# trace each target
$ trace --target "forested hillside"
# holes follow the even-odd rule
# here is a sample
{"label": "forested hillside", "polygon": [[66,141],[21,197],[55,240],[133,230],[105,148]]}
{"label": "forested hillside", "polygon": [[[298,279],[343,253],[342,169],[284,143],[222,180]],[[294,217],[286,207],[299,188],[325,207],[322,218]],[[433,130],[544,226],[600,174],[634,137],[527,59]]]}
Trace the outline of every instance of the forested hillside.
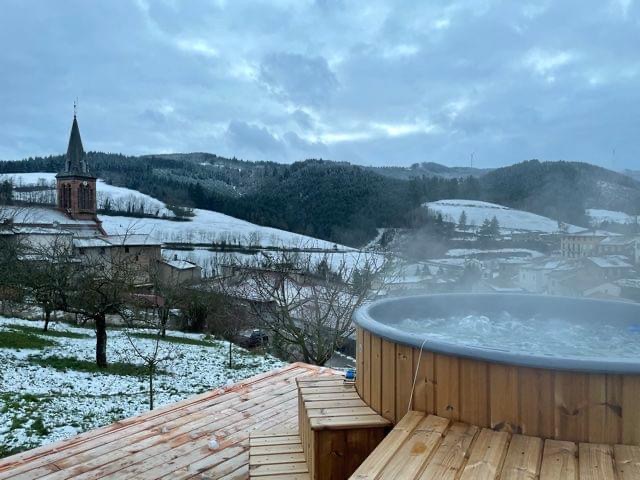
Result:
{"label": "forested hillside", "polygon": [[[419,164],[414,171],[440,170],[442,174],[403,176],[406,169],[395,167],[382,169],[352,165],[348,163],[314,160],[285,164],[270,162],[250,162],[203,153],[145,156],[138,157],[92,152],[87,155],[92,171],[107,182],[140,191],[173,205],[213,210],[262,225],[275,227],[357,247],[374,237],[378,227],[412,227],[420,216],[415,214],[424,202],[454,198],[486,201],[528,211],[573,224],[586,226],[585,208],[602,208],[636,214],[640,209],[640,183],[627,176],[588,164],[573,162],[541,162],[533,160],[490,171],[473,171],[474,175],[449,178],[455,170],[434,164]],[[0,173],[33,172],[57,172],[62,166],[62,155],[0,163]]]}

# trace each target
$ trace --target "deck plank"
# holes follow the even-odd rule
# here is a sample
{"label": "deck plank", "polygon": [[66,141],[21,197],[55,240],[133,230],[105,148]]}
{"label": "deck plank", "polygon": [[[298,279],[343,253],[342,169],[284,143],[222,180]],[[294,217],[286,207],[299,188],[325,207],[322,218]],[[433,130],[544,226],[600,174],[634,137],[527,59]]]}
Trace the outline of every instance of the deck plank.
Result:
{"label": "deck plank", "polygon": [[579,443],[579,480],[616,480],[616,476],[614,468],[613,455],[613,450],[612,446],[604,444]]}
{"label": "deck plank", "polygon": [[463,470],[460,480],[483,480],[496,479],[501,470],[502,465],[507,452],[509,441],[509,434],[506,432],[497,432],[486,428],[481,430],[480,434],[472,446],[469,458],[466,465]]}
{"label": "deck plank", "polygon": [[402,448],[388,463],[384,468],[378,478],[382,480],[394,480],[400,478],[415,478],[423,468],[439,445],[449,424],[449,420],[441,417],[430,415],[421,420],[416,426],[409,436],[403,443]]}
{"label": "deck plank", "polygon": [[553,440],[546,440],[544,444],[540,476],[540,480],[578,480],[577,445],[573,442]]}
{"label": "deck plank", "polygon": [[507,453],[500,478],[502,480],[530,480],[537,479],[539,475],[542,456],[543,442],[541,438],[521,435],[513,435]]}
{"label": "deck plank", "polygon": [[618,445],[614,445],[614,455],[616,472],[619,480],[633,480],[640,479],[640,446]]}
{"label": "deck plank", "polygon": [[387,463],[391,460],[405,440],[409,437],[411,433],[421,420],[425,417],[425,413],[412,411],[406,414],[390,433],[386,436],[384,441],[376,448],[354,473],[351,478],[362,480],[374,480]]}
{"label": "deck plank", "polygon": [[441,443],[418,480],[454,480],[464,465],[469,455],[471,445],[479,431],[479,427],[457,422],[450,427]]}

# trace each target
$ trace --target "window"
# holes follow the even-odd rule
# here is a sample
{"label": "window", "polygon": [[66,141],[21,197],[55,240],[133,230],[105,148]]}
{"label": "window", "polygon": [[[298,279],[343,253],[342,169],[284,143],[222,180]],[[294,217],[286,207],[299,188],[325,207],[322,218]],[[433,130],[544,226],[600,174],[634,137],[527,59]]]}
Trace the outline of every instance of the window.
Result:
{"label": "window", "polygon": [[130,251],[130,249],[127,245],[125,248],[125,253],[129,253]]}

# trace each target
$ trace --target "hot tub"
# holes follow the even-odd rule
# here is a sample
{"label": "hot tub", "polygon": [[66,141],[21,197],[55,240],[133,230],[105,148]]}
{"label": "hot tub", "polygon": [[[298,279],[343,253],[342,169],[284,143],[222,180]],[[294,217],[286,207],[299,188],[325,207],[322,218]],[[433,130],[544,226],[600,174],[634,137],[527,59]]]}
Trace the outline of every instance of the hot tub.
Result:
{"label": "hot tub", "polygon": [[386,299],[366,305],[357,311],[354,318],[357,328],[357,390],[366,402],[385,417],[397,423],[410,408],[486,427],[548,438],[581,442],[640,444],[640,305],[620,302],[533,295],[500,294],[442,294]]}

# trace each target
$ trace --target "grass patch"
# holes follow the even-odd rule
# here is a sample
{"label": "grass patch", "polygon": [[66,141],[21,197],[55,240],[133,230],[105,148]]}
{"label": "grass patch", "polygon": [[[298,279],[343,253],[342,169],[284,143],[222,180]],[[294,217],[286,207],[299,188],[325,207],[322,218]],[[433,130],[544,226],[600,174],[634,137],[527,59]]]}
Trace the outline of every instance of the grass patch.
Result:
{"label": "grass patch", "polygon": [[45,332],[41,328],[37,327],[30,326],[16,325],[7,325],[7,327],[15,331],[20,331],[26,333],[41,335],[51,337],[67,338],[78,339],[91,338],[91,336],[87,334],[74,332],[62,331],[49,330]]}
{"label": "grass patch", "polygon": [[0,331],[0,348],[23,349],[40,349],[57,345],[57,343],[49,339],[43,338],[40,336],[22,331]]}
{"label": "grass patch", "polygon": [[10,447],[6,445],[0,444],[0,458],[4,458],[13,455],[29,450],[39,445],[36,444],[28,444],[17,447]]}
{"label": "grass patch", "polygon": [[[50,367],[60,371],[66,371],[70,370],[88,373],[100,373],[127,376],[146,376],[148,373],[147,366],[121,362],[110,363],[107,368],[99,368],[94,361],[81,360],[74,358],[53,356],[45,358],[37,356],[30,356],[27,360],[31,363],[45,367]],[[166,373],[162,370],[157,370],[158,374]]]}
{"label": "grass patch", "polygon": [[[213,347],[218,347],[213,341],[174,336],[170,335],[166,335],[165,337],[160,337],[160,341],[177,344],[194,345]],[[158,337],[158,335],[150,333],[136,333],[130,333],[131,337],[146,339],[156,340]]]}

